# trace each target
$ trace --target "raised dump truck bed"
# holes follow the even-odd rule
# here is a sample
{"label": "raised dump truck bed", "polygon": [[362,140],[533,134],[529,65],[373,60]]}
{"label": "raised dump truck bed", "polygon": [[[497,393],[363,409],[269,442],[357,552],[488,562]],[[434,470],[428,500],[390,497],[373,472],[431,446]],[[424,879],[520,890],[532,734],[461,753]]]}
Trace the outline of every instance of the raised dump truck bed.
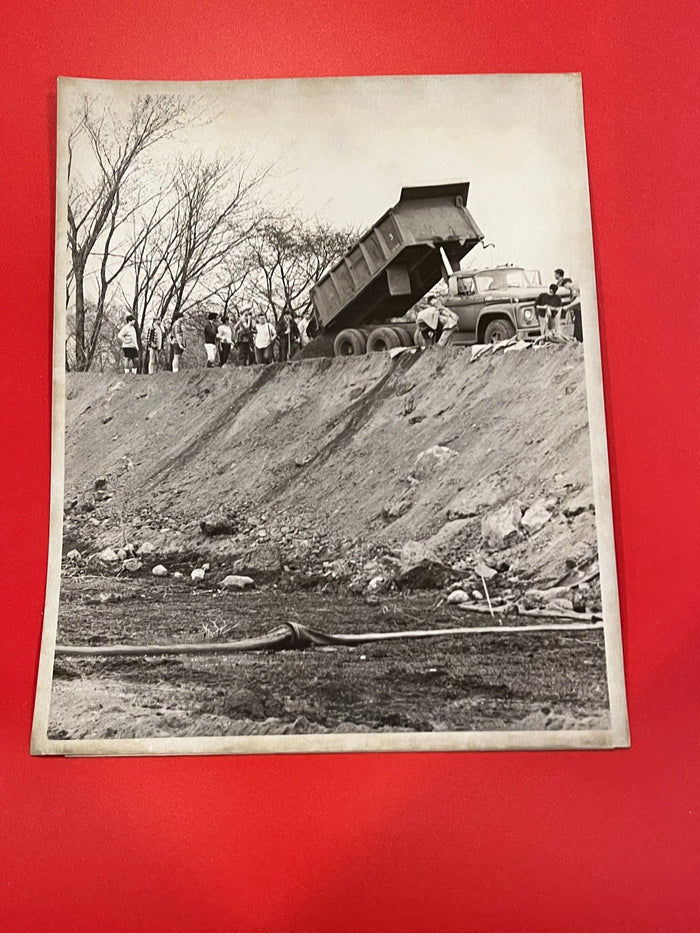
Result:
{"label": "raised dump truck bed", "polygon": [[458,268],[460,260],[484,237],[466,207],[469,182],[403,188],[398,203],[385,213],[310,290],[319,330],[333,331],[381,323],[403,315],[440,280],[443,274],[441,246],[454,269]]}

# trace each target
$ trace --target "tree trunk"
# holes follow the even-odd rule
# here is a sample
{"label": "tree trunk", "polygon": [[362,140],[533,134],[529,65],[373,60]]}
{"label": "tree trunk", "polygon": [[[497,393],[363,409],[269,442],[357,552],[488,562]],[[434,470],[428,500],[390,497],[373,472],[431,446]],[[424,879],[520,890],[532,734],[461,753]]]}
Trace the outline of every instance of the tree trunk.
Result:
{"label": "tree trunk", "polygon": [[75,337],[76,341],[75,354],[75,367],[76,371],[86,371],[87,367],[87,360],[85,342],[85,315],[84,292],[84,280],[83,276],[84,270],[82,267],[75,267]]}

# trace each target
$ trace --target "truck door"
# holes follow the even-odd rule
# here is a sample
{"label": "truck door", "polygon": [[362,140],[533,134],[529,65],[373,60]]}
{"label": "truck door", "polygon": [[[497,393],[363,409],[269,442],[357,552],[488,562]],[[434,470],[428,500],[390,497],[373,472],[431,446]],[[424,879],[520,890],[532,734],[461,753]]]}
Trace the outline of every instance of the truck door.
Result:
{"label": "truck door", "polygon": [[459,275],[454,277],[450,285],[450,299],[448,303],[451,308],[457,315],[459,319],[459,332],[475,334],[479,305],[474,276]]}

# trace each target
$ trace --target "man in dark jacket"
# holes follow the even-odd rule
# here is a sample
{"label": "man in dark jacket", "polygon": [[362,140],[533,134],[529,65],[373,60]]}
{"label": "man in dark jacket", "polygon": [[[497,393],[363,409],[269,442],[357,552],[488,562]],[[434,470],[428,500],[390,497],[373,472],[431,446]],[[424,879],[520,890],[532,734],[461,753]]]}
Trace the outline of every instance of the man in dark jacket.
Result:
{"label": "man in dark jacket", "polygon": [[207,320],[204,326],[204,342],[207,359],[206,368],[213,368],[215,364],[216,356],[217,322],[218,315],[214,312],[210,312],[207,316]]}

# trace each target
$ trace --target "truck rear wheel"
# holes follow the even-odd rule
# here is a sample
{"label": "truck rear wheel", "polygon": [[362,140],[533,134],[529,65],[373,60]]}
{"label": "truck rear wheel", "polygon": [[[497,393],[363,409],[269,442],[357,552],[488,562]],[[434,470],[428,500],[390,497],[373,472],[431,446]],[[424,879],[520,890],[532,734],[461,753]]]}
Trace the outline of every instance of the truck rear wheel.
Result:
{"label": "truck rear wheel", "polygon": [[506,318],[498,318],[490,321],[486,326],[483,337],[483,343],[488,344],[495,343],[512,338],[515,334],[515,328],[510,320]]}
{"label": "truck rear wheel", "polygon": [[367,337],[359,329],[349,328],[339,332],[335,338],[333,345],[334,356],[362,355],[367,351]]}
{"label": "truck rear wheel", "polygon": [[372,331],[367,340],[367,352],[387,351],[401,347],[403,344],[401,338],[395,329],[385,326]]}
{"label": "truck rear wheel", "polygon": [[413,339],[412,335],[409,331],[402,327],[397,326],[392,328],[398,336],[402,346],[407,347],[413,346]]}

